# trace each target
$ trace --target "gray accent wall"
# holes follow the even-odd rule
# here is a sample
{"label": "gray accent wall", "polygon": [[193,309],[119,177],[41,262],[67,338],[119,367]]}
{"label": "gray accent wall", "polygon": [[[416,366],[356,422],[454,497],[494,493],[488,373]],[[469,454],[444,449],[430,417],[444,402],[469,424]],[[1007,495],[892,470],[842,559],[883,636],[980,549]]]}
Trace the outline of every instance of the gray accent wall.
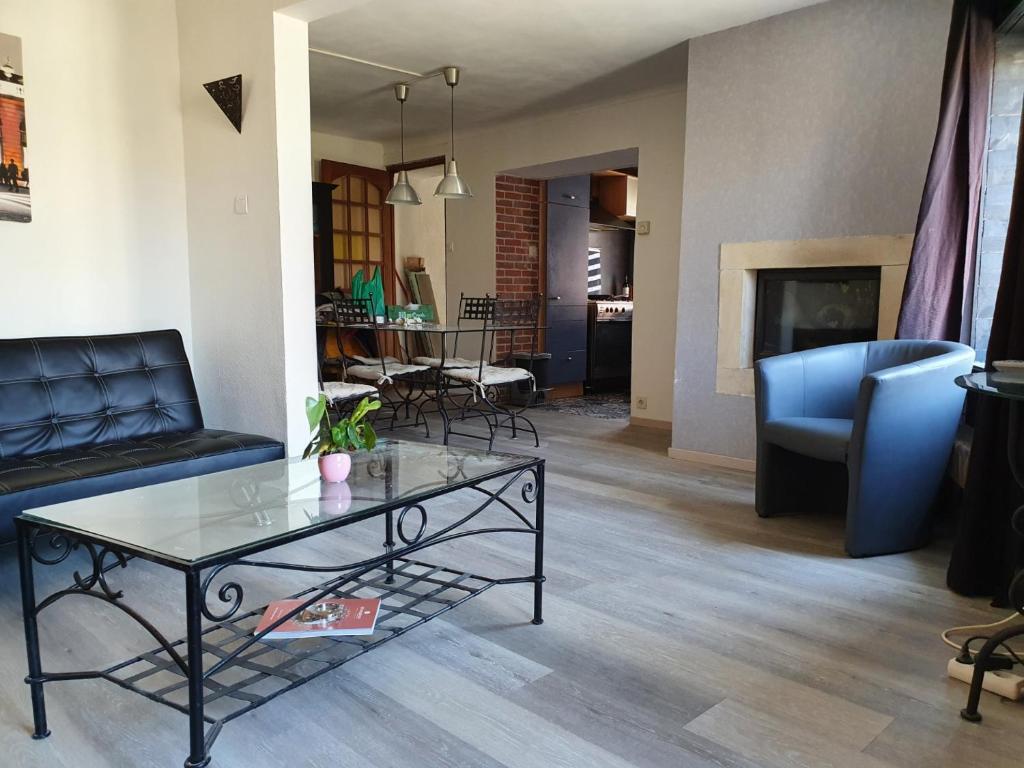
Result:
{"label": "gray accent wall", "polygon": [[951,0],[837,0],[690,41],[672,446],[678,448],[743,458],[754,456],[754,406],[752,398],[715,394],[719,250],[721,243],[913,233],[937,119]]}

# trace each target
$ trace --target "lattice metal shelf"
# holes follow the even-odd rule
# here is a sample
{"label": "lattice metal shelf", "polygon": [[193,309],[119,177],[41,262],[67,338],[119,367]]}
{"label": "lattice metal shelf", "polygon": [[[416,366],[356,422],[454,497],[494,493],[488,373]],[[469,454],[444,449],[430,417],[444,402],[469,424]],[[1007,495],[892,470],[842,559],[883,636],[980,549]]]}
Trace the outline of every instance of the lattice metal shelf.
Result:
{"label": "lattice metal shelf", "polygon": [[[207,739],[211,742],[222,724],[269,701],[275,697],[341,665],[480,594],[500,581],[417,561],[398,558],[391,575],[381,566],[333,591],[336,597],[382,598],[375,634],[364,636],[320,637],[258,642],[204,680],[204,719],[215,726]],[[188,710],[188,679],[165,649],[159,648],[104,670],[102,678],[187,714]],[[251,638],[264,610],[265,606],[216,625],[203,631],[204,668],[210,668]],[[326,583],[297,593],[291,598],[304,598],[325,587]],[[176,648],[184,648],[185,639],[170,644]]]}

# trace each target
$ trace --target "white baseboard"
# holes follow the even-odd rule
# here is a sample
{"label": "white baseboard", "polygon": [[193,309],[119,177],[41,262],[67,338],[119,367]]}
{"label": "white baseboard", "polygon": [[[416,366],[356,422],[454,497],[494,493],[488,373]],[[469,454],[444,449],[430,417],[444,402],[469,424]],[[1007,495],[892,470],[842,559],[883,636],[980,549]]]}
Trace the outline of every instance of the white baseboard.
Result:
{"label": "white baseboard", "polygon": [[757,463],[751,459],[745,459],[717,454],[669,447],[668,452],[669,457],[677,460],[725,468],[754,472]]}

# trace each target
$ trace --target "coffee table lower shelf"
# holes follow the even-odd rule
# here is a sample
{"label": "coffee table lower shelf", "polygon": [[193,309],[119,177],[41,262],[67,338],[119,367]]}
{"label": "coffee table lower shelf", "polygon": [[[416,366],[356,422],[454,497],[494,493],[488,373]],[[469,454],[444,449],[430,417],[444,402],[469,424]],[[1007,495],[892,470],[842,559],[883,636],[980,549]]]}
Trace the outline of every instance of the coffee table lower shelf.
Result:
{"label": "coffee table lower shelf", "polygon": [[[203,680],[203,719],[208,725],[205,742],[207,756],[224,724],[321,675],[328,672],[445,613],[498,584],[524,583],[522,578],[499,579],[489,578],[407,558],[395,558],[392,570],[383,565],[351,579],[329,592],[336,597],[378,598],[382,599],[374,634],[362,636],[314,637],[286,640],[253,640],[254,631],[267,605],[205,628],[201,634],[206,674]],[[92,678],[103,679],[189,716],[189,678],[166,648],[160,647],[97,672],[49,674],[42,676],[51,682]],[[289,598],[307,598],[339,581],[337,577],[294,594]],[[168,643],[169,648],[182,655],[186,652],[187,637]],[[248,648],[234,656],[240,646],[250,643]]]}
{"label": "coffee table lower shelf", "polygon": [[[259,640],[204,679],[204,720],[211,725],[206,738],[208,751],[223,724],[256,708],[274,698],[344,664],[475,597],[503,580],[483,577],[419,561],[397,558],[392,572],[381,566],[332,591],[335,597],[379,597],[382,602],[374,634],[363,636],[316,637],[287,640]],[[188,715],[189,680],[165,648],[158,648],[103,670],[97,676]],[[227,621],[210,626],[202,632],[202,644],[208,670],[250,641],[266,605]],[[290,596],[301,599],[322,590],[330,581]],[[186,638],[171,642],[170,646],[184,653]]]}

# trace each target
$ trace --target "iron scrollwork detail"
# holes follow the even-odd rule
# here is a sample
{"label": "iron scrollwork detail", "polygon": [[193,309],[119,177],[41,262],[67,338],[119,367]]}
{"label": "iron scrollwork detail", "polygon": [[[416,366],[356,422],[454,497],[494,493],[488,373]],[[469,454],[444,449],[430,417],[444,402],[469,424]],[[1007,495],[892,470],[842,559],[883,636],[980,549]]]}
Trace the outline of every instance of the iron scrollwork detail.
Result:
{"label": "iron scrollwork detail", "polygon": [[[115,601],[123,597],[123,591],[111,589],[106,580],[106,573],[114,567],[127,568],[127,559],[121,552],[104,547],[98,550],[92,543],[83,543],[84,547],[89,554],[92,568],[91,573],[84,577],[76,570],[73,574],[74,581],[78,588],[84,591],[89,591],[98,586],[105,596],[111,601]],[[114,562],[108,566],[104,563],[109,555],[114,558]]]}
{"label": "iron scrollwork detail", "polygon": [[240,583],[233,581],[226,582],[219,587],[216,594],[218,599],[227,606],[224,610],[218,613],[211,608],[208,594],[213,580],[218,574],[233,563],[228,563],[214,568],[203,578],[201,586],[202,601],[201,606],[201,612],[204,617],[213,622],[222,622],[231,618],[240,609],[244,596],[244,590]]}
{"label": "iron scrollwork detail", "polygon": [[[428,517],[426,510],[421,504],[414,504],[406,507],[400,512],[397,522],[397,533],[402,542],[408,545],[413,545],[420,541],[427,527]],[[419,513],[420,519],[419,527],[415,534],[410,538],[405,531],[404,526],[406,518],[408,513],[414,510]]]}
{"label": "iron scrollwork detail", "polygon": [[[37,529],[32,532],[29,542],[29,548],[32,559],[43,565],[55,565],[64,561],[78,546],[77,542],[73,542],[65,535],[57,531],[49,531]],[[46,539],[46,546],[54,554],[48,555],[44,554],[39,545],[42,539]]]}
{"label": "iron scrollwork detail", "polygon": [[531,467],[526,473],[530,477],[524,481],[521,490],[521,497],[525,503],[532,504],[536,502],[539,491],[539,485],[537,471]]}
{"label": "iron scrollwork detail", "polygon": [[[104,546],[100,547],[88,542],[80,542],[59,531],[38,529],[32,533],[29,542],[29,550],[33,560],[43,565],[52,566],[63,562],[75,551],[84,550],[89,556],[89,566],[85,576],[78,570],[73,571],[74,589],[89,593],[96,587],[109,601],[115,601],[123,597],[123,591],[111,589],[107,581],[107,573],[117,567],[123,568],[127,566],[128,558],[121,552]],[[114,560],[108,563],[109,557]],[[44,541],[46,546],[40,546]]]}

